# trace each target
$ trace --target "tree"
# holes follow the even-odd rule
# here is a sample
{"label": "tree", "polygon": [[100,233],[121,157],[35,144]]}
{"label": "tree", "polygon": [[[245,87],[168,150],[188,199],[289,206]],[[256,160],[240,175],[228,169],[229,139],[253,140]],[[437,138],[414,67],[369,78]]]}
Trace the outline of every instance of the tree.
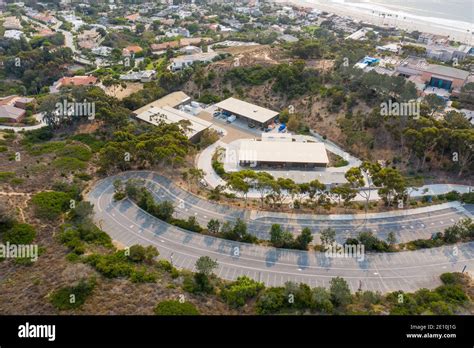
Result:
{"label": "tree", "polygon": [[219,220],[215,219],[212,219],[208,222],[207,227],[209,232],[213,234],[217,234],[219,232],[220,224]]}
{"label": "tree", "polygon": [[262,208],[264,204],[264,199],[268,193],[272,190],[272,188],[275,183],[274,179],[272,175],[266,172],[258,172],[256,175],[255,185],[255,189],[259,192]]}
{"label": "tree", "polygon": [[308,197],[311,202],[316,203],[319,199],[321,197],[325,195],[325,192],[326,186],[317,180],[313,180],[309,182],[308,191]]}
{"label": "tree", "polygon": [[216,261],[207,256],[201,256],[196,262],[195,266],[198,272],[194,274],[194,279],[196,286],[193,290],[199,292],[211,293],[213,290],[213,286],[210,281],[209,277],[213,271],[218,265]]}
{"label": "tree", "polygon": [[288,120],[287,127],[289,131],[296,132],[299,128],[300,126],[300,122],[297,115],[293,114],[291,114]]}
{"label": "tree", "polygon": [[451,132],[449,137],[451,146],[453,153],[457,154],[457,163],[459,166],[458,178],[459,176],[460,178],[464,171],[472,166],[474,158],[474,129],[463,129],[459,130],[454,130]]}
{"label": "tree", "polygon": [[211,275],[213,271],[218,265],[217,261],[211,259],[210,257],[206,256],[201,256],[196,262],[195,266],[199,273],[201,273],[207,276]]}
{"label": "tree", "polygon": [[331,279],[330,284],[330,294],[332,303],[336,306],[340,307],[344,307],[352,302],[352,298],[350,290],[346,280],[340,277],[336,277]]}
{"label": "tree", "polygon": [[154,214],[152,215],[155,215],[162,220],[167,221],[169,221],[172,217],[174,213],[174,208],[173,204],[169,201],[165,201],[155,205]]}
{"label": "tree", "polygon": [[188,170],[183,173],[183,179],[187,180],[188,182],[188,187],[189,189],[191,185],[190,184],[191,182],[195,184],[200,180],[204,178],[205,174],[205,173],[202,169],[196,168],[189,168]]}
{"label": "tree", "polygon": [[296,237],[295,244],[299,249],[303,250],[307,250],[308,248],[309,242],[310,244],[313,239],[313,237],[311,231],[308,227],[305,227],[302,231],[302,233]]}
{"label": "tree", "polygon": [[250,189],[250,184],[245,180],[244,175],[243,176],[241,172],[230,173],[227,182],[227,186],[232,190],[240,193],[245,199],[246,205],[247,203],[247,195]]}
{"label": "tree", "polygon": [[271,228],[270,235],[270,240],[273,245],[274,246],[278,248],[289,247],[293,244],[293,236],[290,232],[284,231],[283,230],[280,224],[273,224]]}
{"label": "tree", "polygon": [[393,246],[396,242],[396,237],[394,232],[392,231],[388,233],[387,238],[387,242],[391,245],[389,246]]}
{"label": "tree", "polygon": [[334,307],[331,301],[331,295],[325,288],[321,287],[317,287],[312,289],[313,305],[315,310],[322,313],[327,314],[332,313]]}
{"label": "tree", "polygon": [[326,229],[321,230],[320,234],[320,238],[323,245],[329,245],[335,242],[335,238],[336,234],[335,230],[334,230],[330,228],[326,228]]}
{"label": "tree", "polygon": [[430,111],[431,112],[429,116],[431,117],[439,110],[445,106],[446,102],[444,99],[434,94],[430,94],[425,97],[425,101]]}
{"label": "tree", "polygon": [[[351,168],[346,172],[345,177],[353,188],[358,190],[358,194],[360,194],[366,200],[365,205],[365,213],[367,213],[368,208],[371,195],[372,182],[371,178],[377,174],[381,169],[380,164],[376,163],[367,162],[367,161],[362,163],[359,167],[355,167]],[[367,185],[368,189],[366,190],[360,190]]]}
{"label": "tree", "polygon": [[332,187],[331,186],[330,192],[333,196],[337,197],[338,201],[338,205],[340,205],[341,201],[343,198],[345,206],[346,205],[348,205],[352,199],[356,197],[357,191],[353,189],[350,183],[346,184],[340,185]]}
{"label": "tree", "polygon": [[406,196],[407,184],[405,179],[397,169],[387,167],[380,170],[374,177],[374,184],[380,187],[378,193],[383,199],[388,206],[391,206],[394,200],[396,202],[405,200]]}

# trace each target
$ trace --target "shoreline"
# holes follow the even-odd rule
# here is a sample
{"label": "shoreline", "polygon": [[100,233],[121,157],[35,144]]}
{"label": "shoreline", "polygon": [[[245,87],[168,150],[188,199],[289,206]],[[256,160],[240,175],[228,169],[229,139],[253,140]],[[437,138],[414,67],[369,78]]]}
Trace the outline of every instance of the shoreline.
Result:
{"label": "shoreline", "polygon": [[[441,24],[436,24],[427,20],[423,20],[422,17],[401,19],[389,18],[383,18],[369,12],[352,7],[344,6],[344,4],[332,3],[322,3],[317,0],[312,2],[307,0],[271,0],[281,5],[287,5],[291,6],[311,8],[326,12],[335,14],[342,17],[348,17],[356,21],[364,22],[381,27],[394,27],[409,31],[417,31],[439,35],[448,36],[451,40],[460,42],[464,44],[472,45],[474,42],[474,35],[470,32],[465,31],[460,28],[456,28]],[[385,11],[389,14],[395,11]]]}

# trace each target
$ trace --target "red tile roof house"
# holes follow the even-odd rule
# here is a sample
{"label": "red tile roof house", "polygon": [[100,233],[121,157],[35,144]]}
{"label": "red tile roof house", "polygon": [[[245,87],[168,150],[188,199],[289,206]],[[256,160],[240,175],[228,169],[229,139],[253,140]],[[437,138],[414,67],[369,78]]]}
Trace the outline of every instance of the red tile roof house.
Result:
{"label": "red tile roof house", "polygon": [[141,52],[143,50],[140,46],[132,45],[127,47],[122,50],[122,54],[125,56],[129,56],[133,53],[132,52],[136,54],[137,53]]}
{"label": "red tile roof house", "polygon": [[151,44],[150,46],[153,52],[154,51],[160,51],[165,50],[169,48],[176,48],[180,47],[180,43],[177,41],[168,41],[170,42],[165,42],[157,44]]}
{"label": "red tile roof house", "polygon": [[74,86],[95,85],[97,82],[97,78],[93,76],[75,76],[73,77],[64,77],[55,82],[51,88],[50,86],[50,93],[55,93],[59,92],[60,88],[66,86]]}

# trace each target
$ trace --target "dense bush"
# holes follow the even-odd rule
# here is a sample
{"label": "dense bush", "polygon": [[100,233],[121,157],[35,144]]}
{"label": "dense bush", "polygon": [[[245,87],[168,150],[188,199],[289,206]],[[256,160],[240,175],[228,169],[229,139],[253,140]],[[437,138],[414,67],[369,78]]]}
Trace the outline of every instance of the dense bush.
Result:
{"label": "dense bush", "polygon": [[92,293],[95,286],[95,279],[87,280],[81,280],[78,285],[70,287],[65,287],[57,290],[53,292],[50,296],[50,300],[54,307],[61,310],[74,309],[81,307]]}
{"label": "dense bush", "polygon": [[135,283],[152,283],[156,282],[156,274],[152,272],[147,271],[146,268],[145,269],[144,267],[133,270],[130,275],[130,280]]}
{"label": "dense bush", "polygon": [[136,262],[145,262],[150,263],[154,261],[154,258],[158,256],[159,254],[158,250],[155,247],[151,246],[144,247],[140,245],[132,245],[129,249],[128,257],[131,261]]}
{"label": "dense bush", "polygon": [[157,304],[153,312],[157,315],[198,315],[200,314],[198,310],[192,303],[186,302],[182,303],[176,300],[171,300],[167,301],[163,301]]}
{"label": "dense bush", "polygon": [[235,307],[240,307],[244,305],[247,300],[251,298],[256,296],[264,287],[263,283],[257,282],[245,276],[237,277],[237,280],[224,288],[221,294],[223,298],[230,306]]}
{"label": "dense bush", "polygon": [[96,226],[90,222],[86,222],[75,226],[68,225],[63,228],[59,235],[60,242],[71,248],[74,253],[79,254],[83,254],[85,250],[84,242],[104,246],[108,248],[112,248],[113,246],[112,241],[109,235],[101,230]]}
{"label": "dense bush", "polygon": [[268,288],[263,291],[259,296],[256,303],[256,310],[257,314],[270,314],[279,312],[285,305],[287,301],[285,294],[285,289],[280,287],[281,288]]}
{"label": "dense bush", "polygon": [[23,223],[15,223],[11,229],[7,231],[3,234],[3,241],[12,244],[21,245],[25,245],[29,244],[34,240],[36,236],[36,232],[33,226]]}
{"label": "dense bush", "polygon": [[85,259],[87,263],[94,267],[97,271],[106,277],[111,278],[125,277],[129,277],[134,270],[134,265],[128,259],[125,255],[123,251],[119,251],[112,254],[103,255],[101,254],[94,254],[90,255]]}
{"label": "dense bush", "polygon": [[31,200],[35,208],[35,213],[39,218],[43,218],[53,220],[59,217],[61,213],[65,212],[69,209],[70,201],[71,197],[67,194],[63,192],[49,191],[51,192],[41,192],[34,195]]}

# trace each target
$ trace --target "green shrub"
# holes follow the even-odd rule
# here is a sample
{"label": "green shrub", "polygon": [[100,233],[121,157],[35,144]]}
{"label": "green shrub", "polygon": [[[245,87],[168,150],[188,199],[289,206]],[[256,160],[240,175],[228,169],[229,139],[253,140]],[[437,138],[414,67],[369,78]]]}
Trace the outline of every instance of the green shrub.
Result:
{"label": "green shrub", "polygon": [[20,185],[24,183],[25,181],[25,179],[21,178],[14,178],[10,180],[10,184],[16,186],[16,185]]}
{"label": "green shrub", "polygon": [[113,196],[113,198],[115,201],[119,201],[123,200],[126,196],[125,192],[115,192]]}
{"label": "green shrub", "polygon": [[31,155],[35,156],[39,156],[39,155],[56,153],[57,151],[61,150],[66,146],[66,142],[62,141],[54,141],[52,142],[48,142],[43,144],[33,145],[29,151]]}
{"label": "green shrub", "polygon": [[156,274],[147,271],[145,267],[142,267],[131,272],[130,276],[130,280],[135,283],[152,283],[156,282]]}
{"label": "green shrub", "polygon": [[128,256],[129,260],[133,261],[134,262],[146,262],[151,263],[159,254],[158,250],[155,247],[151,246],[144,247],[140,245],[134,245],[129,248],[129,252]]}
{"label": "green shrub", "polygon": [[86,181],[90,181],[93,177],[90,175],[86,173],[78,173],[74,175],[76,177],[81,180]]}
{"label": "green shrub", "polygon": [[174,300],[170,300],[166,301],[163,301],[157,304],[153,312],[157,315],[198,315],[200,314],[198,310],[192,303],[186,302],[181,303],[181,302]]}
{"label": "green shrub", "polygon": [[286,303],[285,290],[281,287],[277,288],[268,288],[263,291],[259,296],[256,303],[256,310],[257,314],[268,314],[277,313],[285,307]]}
{"label": "green shrub", "polygon": [[89,161],[92,155],[91,151],[85,146],[83,145],[74,145],[70,144],[72,145],[67,145],[61,149],[56,152],[57,155],[61,157],[75,158],[82,161]]}
{"label": "green shrub", "polygon": [[461,286],[456,284],[449,284],[447,285],[443,285],[435,289],[435,290],[441,297],[444,301],[450,303],[458,305],[462,305],[468,302],[469,300],[468,296],[464,292]]}
{"label": "green shrub", "polygon": [[111,254],[106,255],[96,254],[91,255],[86,258],[86,262],[92,266],[100,273],[106,277],[110,278],[127,277],[133,272],[134,268],[131,263],[125,255],[123,251],[118,251],[118,252]]}
{"label": "green shrub", "polygon": [[256,296],[260,290],[262,290],[264,287],[263,283],[257,282],[245,276],[237,277],[237,280],[223,289],[221,294],[223,298],[227,303],[233,307],[240,307],[244,305],[248,299]]}
{"label": "green shrub", "polygon": [[85,162],[80,160],[76,158],[66,157],[62,157],[56,159],[52,162],[53,166],[59,170],[68,172],[80,170],[84,170],[87,166]]}
{"label": "green shrub", "polygon": [[173,268],[172,264],[169,261],[165,260],[158,260],[157,265],[158,268],[163,270],[167,272],[171,272]]}
{"label": "green shrub", "polygon": [[31,144],[38,143],[50,140],[54,137],[54,133],[50,127],[44,127],[42,128],[25,132],[24,137],[22,141],[23,144]]}
{"label": "green shrub", "polygon": [[450,284],[454,285],[456,284],[461,285],[465,283],[465,280],[463,274],[461,273],[455,272],[457,273],[445,273],[441,274],[440,278],[443,283],[443,284],[447,285]]}
{"label": "green shrub", "polygon": [[15,173],[13,172],[0,172],[0,182],[4,182],[9,181],[9,180],[14,178],[15,177]]}
{"label": "green shrub", "polygon": [[30,244],[34,240],[36,236],[36,232],[33,226],[23,223],[14,224],[12,228],[3,234],[3,241],[18,245],[23,245]]}
{"label": "green shrub", "polygon": [[87,145],[91,148],[93,152],[96,152],[100,150],[104,145],[104,141],[98,139],[92,135],[90,134],[77,134],[72,137],[73,140],[79,141]]}
{"label": "green shrub", "polygon": [[75,309],[81,307],[92,293],[95,286],[95,279],[88,280],[90,281],[81,280],[78,285],[70,287],[65,287],[57,290],[53,292],[50,296],[50,300],[54,307],[61,310]]}
{"label": "green shrub", "polygon": [[52,191],[48,192],[41,192],[34,195],[31,200],[33,204],[35,209],[35,213],[37,217],[46,219],[53,220],[59,217],[61,213],[65,212],[69,209],[70,201],[70,196],[63,192],[59,192]]}

